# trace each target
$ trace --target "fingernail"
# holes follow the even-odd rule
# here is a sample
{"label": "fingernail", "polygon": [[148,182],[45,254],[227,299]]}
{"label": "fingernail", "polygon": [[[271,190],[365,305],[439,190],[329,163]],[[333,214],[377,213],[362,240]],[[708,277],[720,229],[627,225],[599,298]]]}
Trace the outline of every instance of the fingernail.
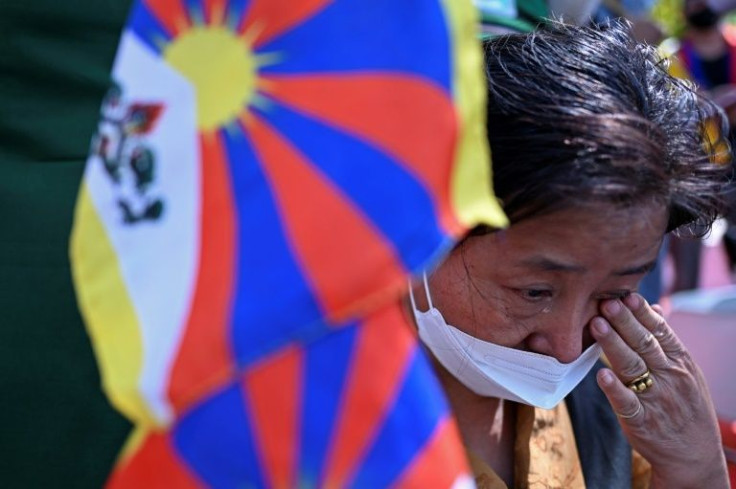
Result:
{"label": "fingernail", "polygon": [[634,294],[631,294],[624,298],[625,305],[626,304],[629,308],[634,309],[638,308],[640,305],[640,299],[638,295]]}
{"label": "fingernail", "polygon": [[613,375],[608,371],[603,371],[601,375],[602,383],[605,385],[611,385],[613,382]]}
{"label": "fingernail", "polygon": [[599,335],[604,335],[608,333],[609,329],[607,322],[601,318],[596,318],[593,322],[593,326],[596,331]]}
{"label": "fingernail", "polygon": [[605,304],[605,309],[609,314],[613,315],[618,314],[621,309],[621,307],[620,303],[616,300],[612,301],[610,301]]}

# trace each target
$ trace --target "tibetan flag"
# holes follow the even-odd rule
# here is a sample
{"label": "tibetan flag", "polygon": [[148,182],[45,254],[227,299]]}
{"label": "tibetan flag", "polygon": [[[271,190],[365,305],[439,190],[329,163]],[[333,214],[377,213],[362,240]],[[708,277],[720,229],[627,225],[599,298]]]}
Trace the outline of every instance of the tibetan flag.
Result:
{"label": "tibetan flag", "polygon": [[507,223],[491,192],[490,166],[484,126],[484,84],[475,13],[469,0],[331,0],[144,0],[135,3],[120,40],[111,86],[103,102],[76,208],[70,255],[77,295],[111,403],[136,425],[109,481],[109,487],[370,487],[462,484],[467,473],[457,432],[438,385],[398,302],[409,276],[436,262],[466,230],[481,223],[500,227]]}

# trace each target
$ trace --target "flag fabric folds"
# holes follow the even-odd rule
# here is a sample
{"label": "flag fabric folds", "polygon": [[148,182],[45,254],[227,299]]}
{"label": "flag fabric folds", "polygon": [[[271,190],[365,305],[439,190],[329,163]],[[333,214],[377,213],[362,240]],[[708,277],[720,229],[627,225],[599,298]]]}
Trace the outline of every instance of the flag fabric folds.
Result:
{"label": "flag fabric folds", "polygon": [[506,221],[490,191],[490,169],[483,125],[484,112],[481,55],[474,37],[476,19],[469,1],[247,0],[146,0],[135,3],[120,41],[111,86],[103,103],[76,208],[70,253],[77,295],[111,403],[137,425],[110,479],[110,487],[323,487],[416,486],[429,479],[447,486],[464,483],[465,466],[448,408],[397,302],[408,277],[436,261],[466,229],[480,223],[503,227]]}

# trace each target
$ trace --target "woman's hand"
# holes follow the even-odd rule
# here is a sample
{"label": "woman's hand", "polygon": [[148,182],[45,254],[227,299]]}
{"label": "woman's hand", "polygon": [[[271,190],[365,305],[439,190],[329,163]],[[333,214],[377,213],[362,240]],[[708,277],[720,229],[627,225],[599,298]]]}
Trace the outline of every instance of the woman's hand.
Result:
{"label": "woman's hand", "polygon": [[[658,306],[651,307],[639,294],[633,294],[622,300],[606,300],[601,305],[602,317],[595,317],[591,322],[591,330],[594,337],[602,347],[613,369],[600,369],[597,380],[619,418],[624,431],[630,443],[652,466],[652,487],[671,488],[729,488],[728,476],[714,409],[702,373],[662,316]],[[629,386],[635,379],[639,379],[649,371],[650,387],[645,379],[634,382],[644,389],[634,392]]]}

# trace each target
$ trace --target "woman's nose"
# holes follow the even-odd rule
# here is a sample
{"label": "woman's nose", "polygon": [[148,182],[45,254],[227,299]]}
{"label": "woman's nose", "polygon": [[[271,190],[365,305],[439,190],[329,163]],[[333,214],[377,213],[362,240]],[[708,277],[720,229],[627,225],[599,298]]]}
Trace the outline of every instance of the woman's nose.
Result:
{"label": "woman's nose", "polygon": [[579,357],[583,350],[583,343],[582,334],[573,335],[534,333],[528,338],[528,345],[531,351],[554,357],[561,363],[570,363]]}
{"label": "woman's nose", "polygon": [[558,313],[545,318],[545,323],[527,339],[528,347],[533,351],[554,357],[562,363],[569,363],[578,358],[591,341],[587,326],[595,311],[588,314],[582,312],[574,313],[559,311]]}

